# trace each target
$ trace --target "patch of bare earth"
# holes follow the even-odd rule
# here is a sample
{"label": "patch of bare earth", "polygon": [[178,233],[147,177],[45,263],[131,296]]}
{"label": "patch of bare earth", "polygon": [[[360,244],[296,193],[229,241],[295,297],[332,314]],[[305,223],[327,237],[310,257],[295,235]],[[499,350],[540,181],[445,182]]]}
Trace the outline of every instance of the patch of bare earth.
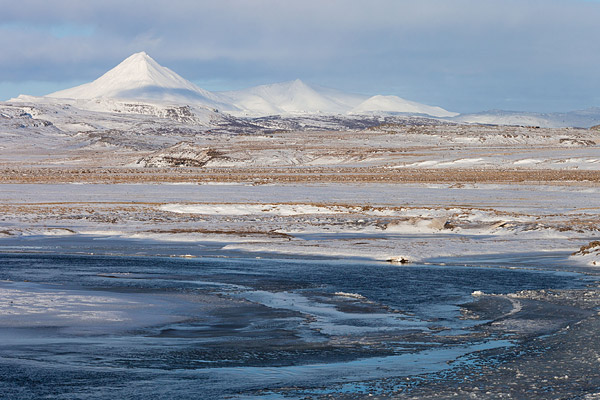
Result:
{"label": "patch of bare earth", "polygon": [[279,183],[454,183],[526,183],[530,184],[543,183],[556,183],[565,184],[572,182],[596,184],[600,183],[600,170],[534,170],[500,169],[393,169],[378,167],[312,167],[308,168],[174,168],[156,169],[122,168],[11,168],[0,170],[0,184],[44,183],[52,184],[65,183],[105,183],[109,184],[132,183],[172,183],[189,182],[206,183],[251,182],[256,184]]}

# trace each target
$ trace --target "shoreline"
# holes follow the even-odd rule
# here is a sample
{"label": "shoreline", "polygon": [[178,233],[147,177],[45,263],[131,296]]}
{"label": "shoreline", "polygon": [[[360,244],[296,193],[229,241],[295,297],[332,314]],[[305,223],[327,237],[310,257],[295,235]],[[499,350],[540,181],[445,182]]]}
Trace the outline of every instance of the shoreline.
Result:
{"label": "shoreline", "polygon": [[532,252],[563,251],[566,257],[560,262],[594,269],[594,253],[579,251],[598,239],[597,222],[600,217],[600,207],[590,207],[600,189],[584,187],[475,185],[463,187],[431,186],[420,184],[388,184],[272,185],[186,185],[174,187],[167,185],[27,185],[11,184],[0,195],[2,218],[0,233],[2,240],[36,237],[61,237],[76,241],[89,235],[112,239],[146,239],[161,242],[185,242],[233,253],[278,254],[283,257],[345,257],[380,260],[402,258],[412,261],[427,261],[432,258],[502,254],[524,254]]}

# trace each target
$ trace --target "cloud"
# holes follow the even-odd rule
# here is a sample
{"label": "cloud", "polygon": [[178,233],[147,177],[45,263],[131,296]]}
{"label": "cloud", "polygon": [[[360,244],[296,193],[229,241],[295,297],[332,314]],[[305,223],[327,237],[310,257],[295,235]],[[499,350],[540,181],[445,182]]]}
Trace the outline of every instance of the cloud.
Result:
{"label": "cloud", "polygon": [[[22,0],[18,2],[3,1],[0,17],[0,79],[13,82],[32,80],[60,81],[91,80],[132,53],[144,49],[162,64],[195,81],[238,82],[240,86],[299,77],[318,83],[366,93],[389,93],[462,111],[484,106],[503,108],[514,106],[539,109],[585,106],[596,100],[600,85],[594,66],[600,63],[600,4],[596,2],[555,0],[371,0],[307,0],[300,2],[267,0],[171,1],[84,1],[67,0],[43,1]],[[565,95],[565,82],[574,88]]]}

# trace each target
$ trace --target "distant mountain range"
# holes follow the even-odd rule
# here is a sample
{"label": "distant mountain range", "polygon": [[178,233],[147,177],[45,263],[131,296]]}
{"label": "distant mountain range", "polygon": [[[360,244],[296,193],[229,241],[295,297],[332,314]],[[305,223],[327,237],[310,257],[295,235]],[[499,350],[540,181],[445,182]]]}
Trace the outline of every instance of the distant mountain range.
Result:
{"label": "distant mountain range", "polygon": [[[143,51],[129,57],[95,81],[72,88],[52,93],[43,97],[50,99],[88,100],[97,99],[116,99],[134,101],[140,100],[205,106],[240,116],[254,116],[301,114],[352,114],[373,113],[396,114],[419,114],[436,117],[450,117],[459,115],[443,109],[405,100],[395,96],[370,96],[346,93],[338,90],[309,85],[299,80],[258,86],[236,91],[210,92],[183,78],[171,70],[162,66]],[[26,98],[31,102],[31,96]]]}
{"label": "distant mountain range", "polygon": [[453,120],[460,122],[494,125],[507,125],[530,126],[550,128],[578,127],[583,128],[589,128],[600,124],[600,107],[594,107],[586,109],[568,112],[540,113],[511,111],[493,110],[479,113],[469,114],[465,114],[457,116]]}
{"label": "distant mountain range", "polygon": [[235,116],[258,117],[272,115],[296,115],[309,114],[344,115],[421,115],[465,123],[500,125],[518,125],[548,127],[580,127],[587,128],[600,124],[600,108],[561,113],[530,113],[493,110],[474,114],[459,114],[437,107],[406,100],[396,96],[354,94],[309,84],[299,80],[258,86],[236,91],[210,92],[183,78],[168,68],[162,66],[143,51],[132,55],[94,81],[79,86],[49,94],[41,98],[22,95],[11,101],[40,102],[77,102],[77,107],[90,108],[99,111],[105,105],[115,111],[115,101],[166,103],[218,110]]}

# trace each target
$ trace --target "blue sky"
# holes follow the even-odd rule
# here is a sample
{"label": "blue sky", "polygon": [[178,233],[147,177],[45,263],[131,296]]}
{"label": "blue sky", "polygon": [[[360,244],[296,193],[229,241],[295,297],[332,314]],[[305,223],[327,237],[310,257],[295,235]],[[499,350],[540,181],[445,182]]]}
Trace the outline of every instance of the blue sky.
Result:
{"label": "blue sky", "polygon": [[311,83],[364,94],[390,94],[460,112],[472,112],[493,109],[533,111],[567,111],[600,105],[600,2],[579,0],[308,0],[299,1],[245,0],[196,1],[192,0],[107,0],[97,1],[61,0],[45,1],[23,0],[0,0],[0,100],[23,94],[40,95],[93,80],[131,54],[144,50],[160,63],[208,90],[226,90],[299,78]]}

